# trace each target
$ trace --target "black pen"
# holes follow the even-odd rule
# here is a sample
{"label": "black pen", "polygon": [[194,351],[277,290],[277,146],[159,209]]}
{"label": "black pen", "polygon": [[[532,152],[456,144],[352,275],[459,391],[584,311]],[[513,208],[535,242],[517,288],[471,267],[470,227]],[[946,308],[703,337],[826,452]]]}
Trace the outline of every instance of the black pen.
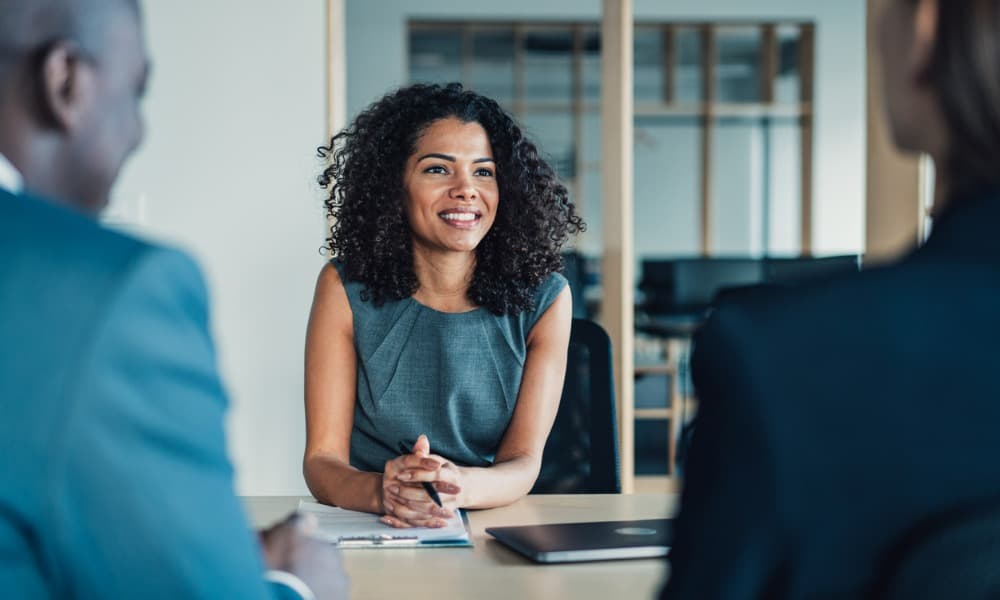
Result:
{"label": "black pen", "polygon": [[[443,508],[442,502],[433,484],[429,482],[421,482],[424,489],[434,503],[438,506]],[[402,454],[412,454],[412,451],[408,449],[404,442],[400,441],[399,444],[399,449]]]}

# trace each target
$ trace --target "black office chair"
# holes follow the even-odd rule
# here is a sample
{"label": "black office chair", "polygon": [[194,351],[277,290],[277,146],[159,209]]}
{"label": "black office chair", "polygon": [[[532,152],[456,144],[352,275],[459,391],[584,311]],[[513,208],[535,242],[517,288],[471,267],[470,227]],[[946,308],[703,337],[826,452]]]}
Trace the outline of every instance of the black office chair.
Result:
{"label": "black office chair", "polygon": [[927,600],[944,598],[966,600],[983,600],[1000,598],[1000,503],[992,502],[985,505],[948,512],[918,524],[902,537],[885,559],[870,597],[887,600]]}
{"label": "black office chair", "polygon": [[565,381],[559,409],[553,428],[545,447],[540,474],[530,493],[617,493],[621,491],[617,436],[617,428],[610,339],[600,326],[588,320],[573,319]]}
{"label": "black office chair", "polygon": [[562,275],[567,279],[573,299],[573,318],[585,318],[589,317],[584,291],[587,284],[587,278],[586,259],[583,254],[573,251],[567,251],[562,253],[563,264]]}

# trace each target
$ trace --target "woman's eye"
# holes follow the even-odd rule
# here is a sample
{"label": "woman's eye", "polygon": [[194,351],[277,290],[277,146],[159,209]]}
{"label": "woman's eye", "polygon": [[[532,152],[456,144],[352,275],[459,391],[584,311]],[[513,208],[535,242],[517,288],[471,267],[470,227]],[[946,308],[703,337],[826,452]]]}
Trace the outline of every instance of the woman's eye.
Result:
{"label": "woman's eye", "polygon": [[444,167],[439,165],[435,165],[425,169],[425,173],[444,174],[448,172]]}
{"label": "woman's eye", "polygon": [[493,176],[493,172],[489,169],[485,168],[480,168],[482,169],[476,169],[478,170],[474,173],[478,176],[492,177]]}

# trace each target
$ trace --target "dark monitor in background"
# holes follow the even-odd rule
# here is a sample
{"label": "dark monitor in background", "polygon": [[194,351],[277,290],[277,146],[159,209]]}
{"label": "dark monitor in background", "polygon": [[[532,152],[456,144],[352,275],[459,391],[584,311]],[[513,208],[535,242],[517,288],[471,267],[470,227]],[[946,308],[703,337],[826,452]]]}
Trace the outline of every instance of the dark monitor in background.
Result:
{"label": "dark monitor in background", "polygon": [[688,315],[695,317],[706,313],[720,293],[763,285],[791,285],[812,280],[859,271],[860,258],[856,255],[826,257],[762,258],[740,257],[661,259],[643,259],[642,264],[642,275],[639,287],[645,298],[640,308],[649,315]]}
{"label": "dark monitor in background", "polygon": [[700,314],[708,308],[719,291],[723,288],[754,285],[763,280],[763,264],[759,259],[747,258],[686,258],[669,260],[655,259],[643,259],[642,264],[642,276],[639,286],[644,296],[643,310],[650,314],[665,315]]}

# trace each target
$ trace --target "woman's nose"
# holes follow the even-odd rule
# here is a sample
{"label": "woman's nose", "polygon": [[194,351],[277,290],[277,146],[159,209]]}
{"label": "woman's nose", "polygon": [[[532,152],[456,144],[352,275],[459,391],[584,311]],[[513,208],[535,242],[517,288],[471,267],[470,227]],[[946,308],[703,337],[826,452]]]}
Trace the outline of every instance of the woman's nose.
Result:
{"label": "woman's nose", "polygon": [[451,194],[453,198],[460,198],[466,200],[470,200],[476,197],[477,194],[473,179],[469,176],[458,176],[454,186],[452,189]]}

